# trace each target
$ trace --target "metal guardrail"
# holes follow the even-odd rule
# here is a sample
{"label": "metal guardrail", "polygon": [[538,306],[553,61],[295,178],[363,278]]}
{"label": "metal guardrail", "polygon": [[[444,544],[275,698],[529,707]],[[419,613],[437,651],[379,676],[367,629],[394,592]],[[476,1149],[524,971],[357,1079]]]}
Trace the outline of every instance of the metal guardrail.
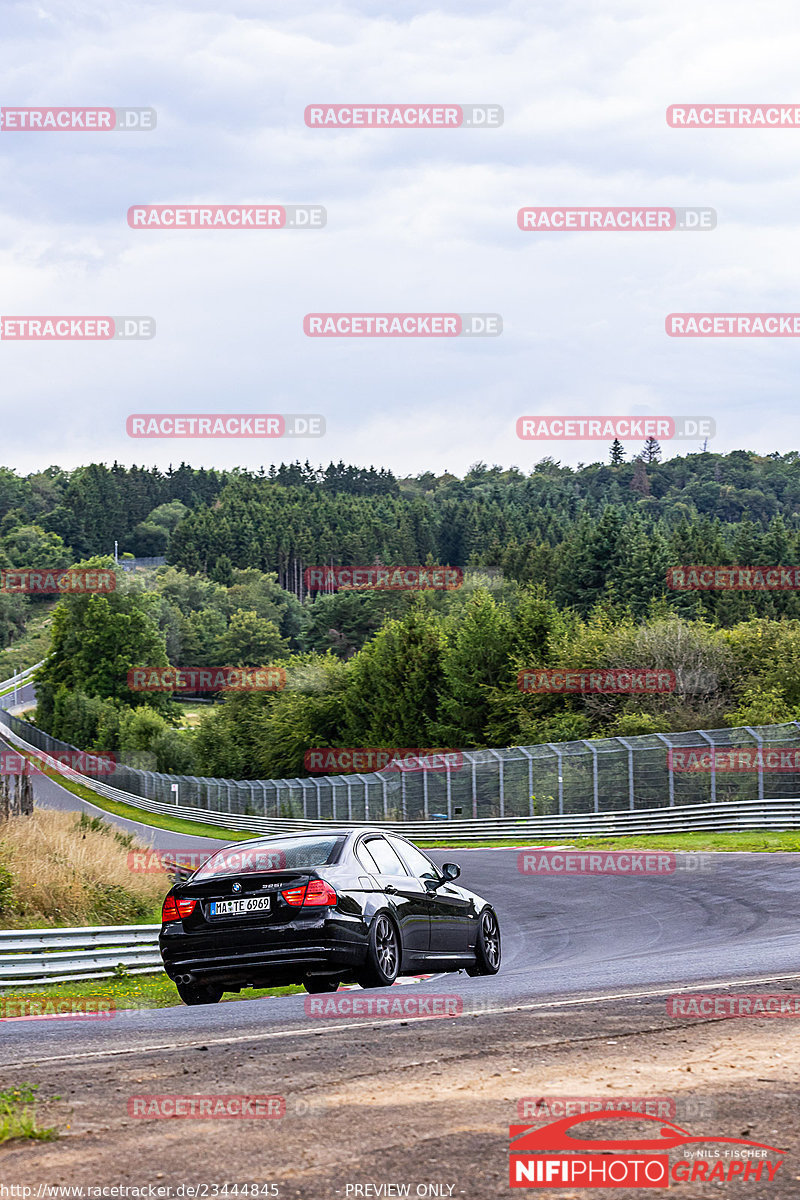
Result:
{"label": "metal guardrail", "polygon": [[129,974],[155,974],[163,969],[157,942],[161,925],[121,926],[0,931],[0,987],[34,986],[47,983],[112,978],[116,973],[115,968],[123,966]]}
{"label": "metal guardrail", "polygon": [[19,687],[30,681],[31,676],[43,665],[44,659],[21,673],[17,673],[8,679],[0,682],[0,696],[15,690]]}

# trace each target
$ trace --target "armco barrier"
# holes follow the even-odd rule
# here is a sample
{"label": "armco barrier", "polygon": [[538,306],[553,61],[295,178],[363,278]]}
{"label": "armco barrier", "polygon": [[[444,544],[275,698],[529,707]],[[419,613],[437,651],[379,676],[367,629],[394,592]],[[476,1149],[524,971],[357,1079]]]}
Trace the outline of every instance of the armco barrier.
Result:
{"label": "armco barrier", "polygon": [[119,965],[124,966],[129,974],[153,974],[163,970],[158,945],[159,925],[123,926],[0,931],[0,987],[36,986],[44,983],[111,978]]}
{"label": "armco barrier", "polygon": [[31,681],[31,678],[35,672],[42,664],[43,660],[20,673],[14,675],[8,679],[0,682],[0,700],[5,697],[7,699],[8,695],[13,695],[18,688]]}
{"label": "armco barrier", "polygon": [[[615,794],[603,795],[602,809],[597,785],[600,742],[568,743],[548,748],[558,754],[563,773],[558,782],[559,812],[537,812],[541,799],[530,791],[532,813],[501,812],[471,819],[453,815],[448,819],[415,819],[408,812],[399,820],[386,804],[369,809],[369,787],[373,779],[386,788],[403,789],[407,777],[355,776],[363,790],[361,805],[354,805],[352,776],[326,781],[346,792],[345,811],[321,812],[321,780],[227,781],[166,776],[119,767],[113,778],[132,776],[140,788],[149,777],[182,787],[187,781],[205,790],[206,806],[166,802],[86,776],[56,762],[40,746],[45,741],[59,754],[71,749],[28,724],[0,711],[4,739],[20,749],[31,750],[60,774],[93,789],[99,795],[150,812],[257,834],[267,834],[335,825],[380,825],[417,839],[480,840],[510,838],[549,838],[712,830],[800,828],[800,775],[783,773],[778,776],[785,795],[772,795],[773,773],[763,770],[732,778],[712,770],[698,777],[675,772],[667,755],[668,746],[800,746],[798,725],[665,735],[625,739],[628,770]],[[254,799],[262,788],[298,790],[303,799],[299,813],[269,815],[231,805],[231,788],[242,789]],[[519,754],[528,765],[525,783],[530,788],[536,751],[546,747],[532,747],[506,751],[464,752],[475,798],[477,756],[494,755],[502,798],[505,765]],[[569,753],[574,746],[588,747],[594,762],[593,804],[571,786],[580,779]],[[646,786],[640,792],[634,752],[651,753],[661,746],[662,763],[656,764],[661,790],[653,796],[653,779],[642,769]],[[416,787],[428,787],[426,772],[416,772]],[[226,797],[229,802],[212,808],[209,801]],[[737,743],[737,736],[745,733],[749,741]],[[488,788],[498,779],[478,782]],[[656,747],[632,745],[656,741]],[[309,816],[306,807],[316,807],[316,814]],[[316,804],[308,804],[309,795],[316,796]],[[710,790],[710,801],[702,794]]]}

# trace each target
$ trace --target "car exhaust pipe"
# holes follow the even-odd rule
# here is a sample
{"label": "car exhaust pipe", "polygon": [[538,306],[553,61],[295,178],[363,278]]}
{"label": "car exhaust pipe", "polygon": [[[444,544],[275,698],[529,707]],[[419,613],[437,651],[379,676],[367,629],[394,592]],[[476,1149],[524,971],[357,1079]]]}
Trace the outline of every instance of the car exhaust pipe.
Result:
{"label": "car exhaust pipe", "polygon": [[194,980],[194,976],[191,974],[184,974],[176,976],[176,982],[182,984],[191,984]]}

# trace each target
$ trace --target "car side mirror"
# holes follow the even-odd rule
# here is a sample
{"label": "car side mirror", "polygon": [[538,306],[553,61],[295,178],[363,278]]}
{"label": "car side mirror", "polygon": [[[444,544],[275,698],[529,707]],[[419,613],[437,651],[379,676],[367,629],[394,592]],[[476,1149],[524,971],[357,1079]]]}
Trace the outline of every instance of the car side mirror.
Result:
{"label": "car side mirror", "polygon": [[442,873],[446,881],[453,881],[461,875],[460,866],[454,863],[444,863],[442,869]]}

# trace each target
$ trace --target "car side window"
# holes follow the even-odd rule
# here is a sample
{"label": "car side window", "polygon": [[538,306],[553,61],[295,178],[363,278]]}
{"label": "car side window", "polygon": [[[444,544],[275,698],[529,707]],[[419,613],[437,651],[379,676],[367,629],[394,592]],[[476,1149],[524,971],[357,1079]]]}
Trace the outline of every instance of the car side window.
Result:
{"label": "car side window", "polygon": [[407,870],[395,852],[385,839],[378,836],[367,843],[369,851],[376,863],[380,874],[394,876],[407,876]]}
{"label": "car side window", "polygon": [[368,871],[375,874],[380,873],[376,863],[365,843],[361,842],[358,846],[356,852],[356,856],[363,867]]}
{"label": "car side window", "polygon": [[419,878],[439,879],[440,875],[433,863],[420,851],[412,845],[402,840],[389,838],[390,843],[403,859],[413,875]]}

